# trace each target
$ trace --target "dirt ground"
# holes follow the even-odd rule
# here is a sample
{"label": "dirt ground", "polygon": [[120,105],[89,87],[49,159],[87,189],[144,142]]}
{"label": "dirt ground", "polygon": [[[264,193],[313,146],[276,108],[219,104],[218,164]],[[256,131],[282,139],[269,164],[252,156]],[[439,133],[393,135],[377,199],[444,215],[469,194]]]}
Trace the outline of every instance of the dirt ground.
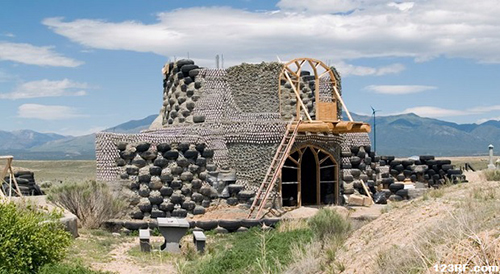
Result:
{"label": "dirt ground", "polygon": [[[356,231],[350,236],[337,256],[337,261],[346,267],[343,273],[373,273],[373,269],[376,269],[377,255],[395,246],[403,248],[411,248],[411,243],[419,236],[419,232],[425,231],[432,227],[440,225],[444,216],[450,213],[453,209],[453,204],[444,198],[413,206],[418,200],[410,201],[405,204],[399,204],[397,209],[392,210],[387,214],[383,214],[375,220],[367,224]],[[467,172],[466,175],[470,183],[452,187],[445,193],[443,197],[452,197],[455,199],[469,195],[472,188],[478,184],[489,185],[493,187],[500,187],[500,182],[486,182],[480,173],[472,172]]]}
{"label": "dirt ground", "polygon": [[[128,253],[130,249],[140,244],[137,239],[134,239],[118,245],[110,253],[111,257],[111,261],[103,263],[94,263],[90,266],[96,270],[113,272],[113,273],[136,274],[145,274],[168,273],[176,273],[176,269],[175,264],[171,261],[165,261],[157,260],[154,265],[148,264],[143,264],[139,263],[133,259],[131,257]],[[158,243],[162,241],[162,237],[151,237],[151,243],[156,242]],[[154,252],[160,252],[158,251],[153,251],[151,256],[154,257]]]}

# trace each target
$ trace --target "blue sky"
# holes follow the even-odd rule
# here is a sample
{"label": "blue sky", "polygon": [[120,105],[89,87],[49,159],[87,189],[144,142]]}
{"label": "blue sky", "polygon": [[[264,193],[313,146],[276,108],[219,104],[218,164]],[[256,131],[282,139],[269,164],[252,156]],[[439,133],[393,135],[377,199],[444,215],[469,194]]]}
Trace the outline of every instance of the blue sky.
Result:
{"label": "blue sky", "polygon": [[46,1],[0,0],[0,130],[31,129],[42,132],[53,132],[68,135],[80,135],[98,131],[132,119],[140,119],[160,111],[162,96],[162,66],[170,60],[189,57],[202,66],[215,68],[215,56],[223,53],[225,67],[245,62],[277,61],[276,56],[284,61],[299,57],[316,58],[336,67],[341,73],[345,103],[351,112],[371,114],[370,105],[380,110],[379,116],[413,112],[419,115],[460,123],[479,123],[491,119],[500,120],[500,11],[500,3],[496,0],[463,1],[449,0],[429,0],[406,2],[350,0],[270,1],[245,0],[237,1],[174,1],[166,0],[78,1],[56,0]]}

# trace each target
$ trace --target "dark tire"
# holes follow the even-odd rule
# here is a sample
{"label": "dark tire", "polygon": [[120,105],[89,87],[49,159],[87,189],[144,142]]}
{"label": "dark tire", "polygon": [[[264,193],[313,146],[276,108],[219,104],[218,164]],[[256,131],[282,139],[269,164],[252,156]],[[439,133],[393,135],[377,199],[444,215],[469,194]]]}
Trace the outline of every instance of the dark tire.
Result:
{"label": "dark tire", "polygon": [[352,177],[353,175],[353,178],[357,179],[361,175],[361,171],[358,169],[351,169],[351,172],[350,170]]}
{"label": "dark tire", "polygon": [[351,164],[353,167],[357,167],[361,162],[361,158],[357,156],[352,156],[350,159]]}
{"label": "dark tire", "polygon": [[406,189],[402,189],[398,190],[395,194],[402,197],[403,198],[408,198],[408,190]]}
{"label": "dark tire", "polygon": [[398,183],[394,183],[389,185],[389,189],[390,189],[392,193],[396,193],[399,190],[404,189],[404,184]]}
{"label": "dark tire", "polygon": [[176,160],[178,158],[179,154],[180,153],[176,150],[170,150],[168,151],[163,154],[164,158],[166,158],[168,160]]}
{"label": "dark tire", "polygon": [[262,223],[266,225],[266,226],[275,227],[280,221],[280,219],[278,218],[264,218],[263,220],[262,218]]}
{"label": "dark tire", "polygon": [[382,178],[382,184],[387,185],[395,184],[394,183],[394,178]]}
{"label": "dark tire", "polygon": [[450,175],[457,175],[462,174],[462,171],[459,169],[449,169],[448,171],[447,169],[447,174]]}
{"label": "dark tire", "polygon": [[242,222],[241,223],[242,227],[250,228],[252,227],[261,226],[261,220],[253,219],[244,219],[240,221]]}
{"label": "dark tire", "polygon": [[241,228],[241,220],[219,220],[218,223],[219,226],[223,228],[224,228],[230,232],[232,232],[236,231],[240,226]]}
{"label": "dark tire", "polygon": [[445,171],[446,171],[450,170],[454,168],[454,166],[450,164],[443,164],[441,168]]}
{"label": "dark tire", "polygon": [[124,221],[123,224],[124,227],[130,230],[136,231],[134,230],[144,229],[148,228],[148,223],[145,221]]}
{"label": "dark tire", "polygon": [[394,160],[390,162],[390,166],[394,168],[395,167],[402,164],[402,161],[398,160]]}
{"label": "dark tire", "polygon": [[404,181],[406,177],[405,176],[404,174],[398,174],[396,177],[397,181],[401,181],[400,182]]}
{"label": "dark tire", "polygon": [[345,182],[349,183],[353,181],[354,179],[355,178],[351,175],[343,175],[342,178]]}

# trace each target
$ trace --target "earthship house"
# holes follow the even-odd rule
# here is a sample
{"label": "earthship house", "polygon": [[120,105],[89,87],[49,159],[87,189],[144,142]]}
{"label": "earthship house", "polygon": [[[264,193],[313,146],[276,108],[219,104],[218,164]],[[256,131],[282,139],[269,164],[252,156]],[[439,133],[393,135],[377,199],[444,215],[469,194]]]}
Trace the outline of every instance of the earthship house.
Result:
{"label": "earthship house", "polygon": [[[229,205],[245,204],[255,209],[258,205],[291,206],[333,204],[343,204],[343,191],[341,182],[342,162],[347,160],[343,167],[349,168],[349,158],[344,156],[351,155],[351,147],[361,149],[366,155],[370,155],[369,124],[342,120],[342,110],[351,118],[341,98],[341,84],[340,77],[336,70],[315,59],[303,58],[293,60],[285,64],[279,63],[243,64],[225,69],[212,69],[200,68],[191,60],[184,59],[166,64],[163,69],[163,100],[160,113],[149,129],[137,134],[98,133],[96,142],[97,180],[110,181],[123,180],[134,194],[132,217],[140,219],[144,217],[183,216],[190,214],[203,214],[214,200],[224,198]],[[269,203],[259,203],[262,199]]]}

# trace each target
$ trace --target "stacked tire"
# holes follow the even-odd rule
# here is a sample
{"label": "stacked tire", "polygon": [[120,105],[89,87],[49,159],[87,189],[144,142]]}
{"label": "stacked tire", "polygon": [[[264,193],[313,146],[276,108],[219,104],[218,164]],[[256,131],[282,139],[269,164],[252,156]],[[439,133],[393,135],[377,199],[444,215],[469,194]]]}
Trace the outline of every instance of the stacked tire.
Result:
{"label": "stacked tire", "polygon": [[379,158],[375,156],[375,153],[371,151],[371,146],[367,145],[367,146],[352,146],[349,151],[342,151],[341,155],[342,167],[342,185],[341,192],[347,197],[351,194],[366,194],[361,181],[366,185],[371,194],[376,193],[376,187],[381,183],[377,179],[378,169],[376,168],[379,161]]}
{"label": "stacked tire", "polygon": [[[136,196],[134,208],[130,215],[134,219],[166,217],[185,217],[189,214],[196,215],[204,214],[206,210],[211,204],[212,200],[220,197],[218,193],[211,183],[211,179],[217,177],[219,173],[213,161],[214,151],[206,147],[205,143],[190,143],[186,142],[174,143],[163,143],[155,144],[147,142],[131,143],[120,142],[116,144],[120,157],[116,159],[116,165],[122,169],[121,179],[129,180],[129,188]],[[231,197],[227,201],[235,205],[239,203],[247,204],[249,199],[255,195],[254,191],[244,190],[242,185],[233,184],[229,189]]]}
{"label": "stacked tire", "polygon": [[[18,185],[22,195],[25,196],[43,195],[44,193],[36,183],[34,177],[34,173],[30,171],[19,171],[14,173],[14,176]],[[4,193],[9,193],[10,182],[10,178],[8,176],[4,178],[4,182],[2,186]],[[12,195],[18,196],[15,190],[14,182],[12,182]]]}

